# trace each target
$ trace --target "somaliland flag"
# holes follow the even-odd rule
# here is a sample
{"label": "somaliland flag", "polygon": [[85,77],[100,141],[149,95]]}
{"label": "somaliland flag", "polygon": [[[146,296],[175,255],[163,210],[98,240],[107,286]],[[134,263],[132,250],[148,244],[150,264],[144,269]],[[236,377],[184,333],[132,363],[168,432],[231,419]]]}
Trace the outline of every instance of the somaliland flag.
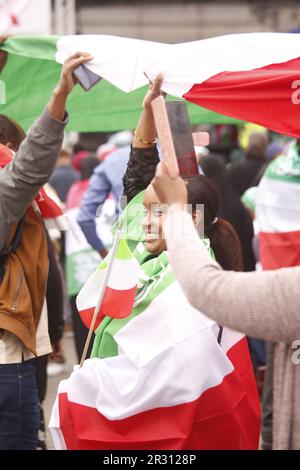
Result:
{"label": "somaliland flag", "polygon": [[229,35],[181,44],[170,45],[132,39],[107,36],[71,36],[61,38],[58,44],[57,60],[62,63],[70,54],[79,50],[85,50],[93,55],[94,59],[86,65],[90,69],[120,89],[127,92],[137,89],[148,82],[143,72],[152,80],[161,72],[164,78],[162,90],[170,94],[227,116],[256,123],[278,132],[292,136],[300,136],[299,116],[300,90],[299,70],[300,62],[300,35],[285,33],[251,33]]}
{"label": "somaliland flag", "polygon": [[[97,318],[94,329],[97,329],[104,316],[109,316],[115,318],[123,318],[128,316],[131,312],[139,278],[140,268],[138,262],[132,254],[125,240],[120,238],[115,258],[112,261],[112,266],[100,311]],[[99,297],[102,284],[103,284],[108,264],[107,259],[105,259],[87,281],[80,291],[77,297],[76,302],[81,319],[87,328],[89,329]]]}
{"label": "somaliland flag", "polygon": [[49,425],[56,449],[84,450],[149,449],[257,449],[260,429],[260,407],[246,339],[243,335],[224,328],[220,345],[218,343],[219,327],[189,304],[178,283],[174,281],[163,290],[162,280],[159,276],[156,280],[156,289],[161,292],[140,314],[130,320],[112,320],[119,328],[114,337],[117,349],[113,356],[86,360],[81,369],[74,371],[70,377],[60,383]]}
{"label": "somaliland flag", "polygon": [[260,259],[263,269],[278,269],[284,267],[300,266],[300,159],[296,143],[293,142],[288,151],[287,155],[280,156],[269,165],[259,185],[256,198],[256,216],[259,228],[260,254]]}
{"label": "somaliland flag", "polygon": [[[54,36],[19,36],[7,39],[4,44],[0,45],[0,97],[1,113],[15,119],[26,131],[44,109],[60,76],[61,65],[54,60],[60,43],[64,44],[64,37]],[[142,102],[147,90],[147,79],[139,68],[142,78],[137,84],[141,87],[129,93],[125,93],[111,82],[103,80],[87,93],[77,85],[68,99],[69,122],[67,127],[68,131],[89,132],[99,131],[108,132],[124,129],[134,129],[142,110]],[[92,43],[94,52],[95,45],[99,56],[103,58],[112,70],[118,66],[117,74],[121,76],[127,73],[130,64],[130,71],[134,72],[133,66],[138,60],[136,53],[132,58],[129,43],[140,42],[139,51],[149,51],[149,45],[154,45],[156,53],[158,43],[97,35],[91,36],[79,35],[71,38],[72,43],[68,51],[89,49]],[[189,103],[188,108],[191,124],[206,123],[216,124],[231,123],[238,123],[237,121]],[[119,42],[117,48],[110,44],[114,40]],[[22,77],[22,84],[20,87],[20,77]]]}

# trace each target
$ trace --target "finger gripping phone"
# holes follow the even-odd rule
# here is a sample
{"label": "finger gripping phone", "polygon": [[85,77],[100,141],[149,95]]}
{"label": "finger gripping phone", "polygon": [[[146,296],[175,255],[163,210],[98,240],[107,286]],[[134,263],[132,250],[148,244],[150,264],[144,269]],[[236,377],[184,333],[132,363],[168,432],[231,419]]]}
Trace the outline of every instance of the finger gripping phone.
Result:
{"label": "finger gripping phone", "polygon": [[102,79],[103,78],[93,72],[89,69],[83,64],[81,64],[75,69],[73,73],[82,88],[86,91],[88,91]]}

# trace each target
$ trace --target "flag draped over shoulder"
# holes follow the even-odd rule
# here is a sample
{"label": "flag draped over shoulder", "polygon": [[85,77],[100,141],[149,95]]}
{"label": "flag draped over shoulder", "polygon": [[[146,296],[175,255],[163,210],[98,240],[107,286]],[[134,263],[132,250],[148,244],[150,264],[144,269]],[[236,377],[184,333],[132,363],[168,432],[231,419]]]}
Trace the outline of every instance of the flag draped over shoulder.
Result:
{"label": "flag draped over shoulder", "polygon": [[259,229],[260,251],[260,259],[263,269],[275,269],[300,265],[300,158],[298,154],[298,147],[294,141],[288,150],[288,154],[276,158],[268,167],[259,185],[256,198],[256,217],[258,221]]}
{"label": "flag draped over shoulder", "polygon": [[93,54],[94,60],[86,66],[125,92],[135,90],[148,81],[145,75],[152,80],[161,72],[164,78],[162,85],[163,91],[221,114],[259,124],[283,134],[300,137],[300,129],[298,116],[300,103],[300,83],[298,73],[300,61],[300,36],[288,33],[249,33],[227,35],[203,40],[170,45],[132,39],[107,36],[71,36],[61,38],[58,43],[57,61],[63,62],[70,53],[82,48]]}
{"label": "flag draped over shoulder", "polygon": [[[86,360],[82,368],[73,372],[70,378],[60,383],[49,426],[57,449],[257,449],[260,424],[260,407],[246,339],[243,335],[224,328],[222,334],[218,325],[191,306],[173,275],[166,251],[154,258],[146,251],[142,242],[136,239],[134,253],[140,261],[141,273],[132,311],[129,316],[120,319],[105,317],[98,328],[91,359]],[[122,223],[127,220],[129,228],[127,234],[130,239],[134,231],[133,205],[140,202],[139,194],[122,214]]]}
{"label": "flag draped over shoulder", "polygon": [[[7,39],[4,44],[0,46],[0,63],[5,62],[3,54],[7,53],[6,63],[0,72],[0,97],[1,113],[15,119],[26,131],[41,113],[46,105],[60,75],[61,65],[55,61],[55,57],[58,47],[59,36],[19,36]],[[103,80],[87,93],[77,85],[68,99],[69,122],[66,130],[82,132],[105,131],[109,132],[124,129],[134,129],[139,118],[142,108],[142,102],[146,92],[147,78],[143,75],[143,82],[141,87],[129,93],[125,93],[108,81]],[[120,67],[118,71],[119,76],[125,74],[130,58],[131,51],[121,48],[122,55],[113,55],[106,40],[107,36],[95,35],[89,36],[79,35],[80,41],[75,44],[76,51],[87,49],[91,43],[97,46],[98,56],[109,59],[112,68],[119,63]],[[190,120],[192,124],[203,123],[238,123],[233,119],[189,103],[188,108]],[[117,38],[123,42],[126,38]],[[69,51],[74,51],[71,45]]]}
{"label": "flag draped over shoulder", "polygon": [[[47,184],[39,190],[33,202],[32,203],[36,206],[42,217],[48,230],[55,229],[62,231],[68,230],[69,226],[68,221],[64,215],[61,208],[61,203],[55,194]],[[14,153],[9,148],[4,145],[0,144],[0,169],[4,167],[12,162],[14,157]]]}

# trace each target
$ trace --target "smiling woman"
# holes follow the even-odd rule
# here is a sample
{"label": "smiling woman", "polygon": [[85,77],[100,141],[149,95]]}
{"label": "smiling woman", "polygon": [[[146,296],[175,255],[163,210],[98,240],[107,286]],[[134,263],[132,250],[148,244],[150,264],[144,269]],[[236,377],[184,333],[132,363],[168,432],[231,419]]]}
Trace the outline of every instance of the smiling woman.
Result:
{"label": "smiling woman", "polygon": [[145,233],[145,247],[149,252],[157,255],[166,250],[166,244],[163,235],[163,219],[166,211],[164,207],[160,202],[152,186],[150,184],[145,192],[144,201],[145,212],[145,216],[142,222],[142,226]]}
{"label": "smiling woman", "polygon": [[[51,428],[61,430],[67,448],[118,449],[256,449],[258,445],[259,427],[259,403],[246,338],[238,333],[219,326],[191,307],[175,278],[169,263],[163,231],[167,208],[159,199],[150,183],[159,160],[155,141],[155,131],[150,104],[158,89],[155,82],[144,99],[144,111],[136,131],[127,170],[124,176],[124,193],[128,203],[123,212],[120,224],[127,229],[130,225],[133,230],[126,232],[135,256],[139,262],[141,272],[133,307],[129,316],[121,320],[106,316],[97,328],[91,359],[62,386],[58,399],[60,410],[71,411],[75,433],[62,418],[59,424],[54,411]],[[216,253],[228,262],[228,268],[237,269],[240,261],[239,243],[233,230],[216,217],[219,206],[219,193],[207,177],[199,175],[188,179],[187,186],[194,224],[202,222],[205,236],[204,241],[207,251],[212,255],[209,236],[218,249]],[[205,214],[198,211],[197,204],[205,205]],[[143,227],[144,235],[133,226]],[[93,430],[85,423],[93,421]],[[233,257],[229,247],[237,251]]]}

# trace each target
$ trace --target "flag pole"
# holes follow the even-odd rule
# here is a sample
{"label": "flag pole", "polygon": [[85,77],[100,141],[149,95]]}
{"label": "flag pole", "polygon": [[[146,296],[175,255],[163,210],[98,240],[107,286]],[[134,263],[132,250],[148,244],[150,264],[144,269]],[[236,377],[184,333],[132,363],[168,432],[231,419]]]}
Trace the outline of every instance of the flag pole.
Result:
{"label": "flag pole", "polygon": [[80,362],[79,368],[81,368],[86,358],[87,353],[88,349],[94,329],[97,317],[100,311],[106,289],[109,278],[113,265],[116,254],[118,248],[121,235],[122,231],[121,228],[118,228],[113,244],[110,254],[108,264],[102,285],[97,305],[96,305],[86,341],[84,349]]}

